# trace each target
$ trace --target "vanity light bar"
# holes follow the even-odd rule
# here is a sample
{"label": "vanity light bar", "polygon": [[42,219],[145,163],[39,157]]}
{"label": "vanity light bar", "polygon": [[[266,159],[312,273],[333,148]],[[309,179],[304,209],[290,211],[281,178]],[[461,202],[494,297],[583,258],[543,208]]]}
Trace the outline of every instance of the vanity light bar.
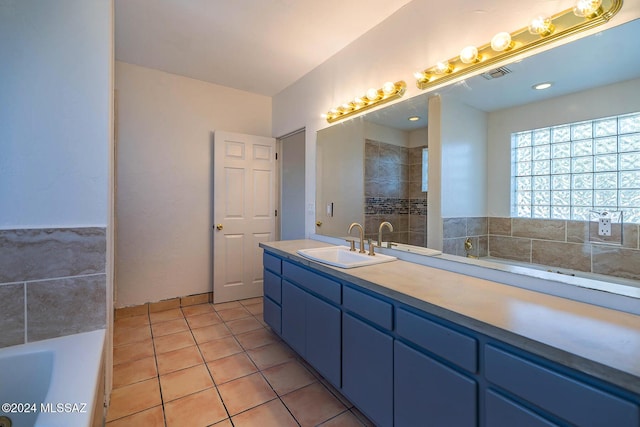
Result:
{"label": "vanity light bar", "polygon": [[[605,23],[621,9],[623,0],[578,0],[575,7],[563,11],[550,17],[537,17],[533,19],[530,25],[517,31],[510,33],[503,32],[496,34],[491,42],[476,48],[472,46],[465,47],[459,56],[441,62],[423,71],[415,73],[418,88],[427,89],[481,69],[498,62],[562,38],[578,33]],[[598,9],[584,13],[585,3],[595,4]]]}
{"label": "vanity light bar", "polygon": [[370,88],[364,96],[356,98],[352,101],[332,109],[322,116],[330,123],[332,123],[358,113],[390,101],[401,97],[406,92],[406,84],[403,80],[395,83],[389,82],[385,83],[381,89]]}

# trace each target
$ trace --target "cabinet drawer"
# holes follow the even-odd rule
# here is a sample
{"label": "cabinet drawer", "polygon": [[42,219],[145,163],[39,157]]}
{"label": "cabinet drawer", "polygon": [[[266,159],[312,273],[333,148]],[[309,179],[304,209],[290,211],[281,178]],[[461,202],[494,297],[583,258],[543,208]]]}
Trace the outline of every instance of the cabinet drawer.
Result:
{"label": "cabinet drawer", "polygon": [[263,264],[264,268],[268,269],[277,274],[282,274],[282,266],[281,268],[282,261],[281,259],[270,254],[265,252],[263,256]]}
{"label": "cabinet drawer", "polygon": [[269,297],[275,302],[279,304],[281,303],[281,277],[265,269],[264,272],[264,295]]}
{"label": "cabinet drawer", "polygon": [[556,427],[557,425],[545,419],[514,402],[488,389],[485,400],[486,412],[485,418],[487,427],[511,427],[515,426],[522,427]]}
{"label": "cabinet drawer", "polygon": [[477,340],[427,319],[399,308],[396,315],[396,326],[398,335],[423,348],[449,361],[470,372],[477,372]]}
{"label": "cabinet drawer", "polygon": [[547,368],[489,345],[485,349],[486,379],[493,383],[529,402],[573,424],[583,426],[640,426],[640,409],[637,405]]}
{"label": "cabinet drawer", "polygon": [[281,307],[275,303],[267,297],[263,299],[263,317],[265,322],[279,335],[281,334]]}
{"label": "cabinet drawer", "polygon": [[288,280],[308,290],[326,298],[336,304],[341,304],[341,285],[340,283],[289,262],[285,261],[283,264],[283,276]]}
{"label": "cabinet drawer", "polygon": [[344,308],[357,314],[377,325],[388,330],[393,330],[393,306],[389,303],[351,288],[345,286],[343,293],[343,304]]}

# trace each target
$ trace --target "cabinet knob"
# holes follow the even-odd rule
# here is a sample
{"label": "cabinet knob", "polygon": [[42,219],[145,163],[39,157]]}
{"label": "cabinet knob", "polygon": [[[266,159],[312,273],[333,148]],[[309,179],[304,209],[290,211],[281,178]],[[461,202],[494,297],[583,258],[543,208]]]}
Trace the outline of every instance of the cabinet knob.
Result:
{"label": "cabinet knob", "polygon": [[223,229],[223,225],[221,224],[217,224],[216,227],[217,230],[219,231]]}

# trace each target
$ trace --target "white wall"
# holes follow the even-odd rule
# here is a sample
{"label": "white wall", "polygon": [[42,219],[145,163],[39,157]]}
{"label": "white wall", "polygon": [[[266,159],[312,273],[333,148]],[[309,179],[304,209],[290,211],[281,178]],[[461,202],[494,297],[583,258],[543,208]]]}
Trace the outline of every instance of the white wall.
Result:
{"label": "white wall", "polygon": [[0,167],[0,229],[56,227],[107,226],[109,214],[109,189],[110,169],[113,26],[112,28],[112,1],[61,0],[57,1],[21,0],[0,3]]}
{"label": "white wall", "polygon": [[370,140],[404,147],[408,147],[409,143],[409,133],[401,130],[380,125],[372,122],[364,121],[364,136],[365,140]]}
{"label": "white wall", "polygon": [[271,137],[271,98],[120,62],[116,62],[116,83],[118,110],[116,219],[117,223],[116,256],[116,271],[117,307],[132,305],[203,292],[211,291],[212,169],[212,131],[221,130]]}
{"label": "white wall", "polygon": [[479,217],[486,216],[487,208],[487,113],[466,105],[454,99],[442,97],[441,102],[441,158],[442,167],[440,180],[442,196],[441,214],[443,218],[462,217]]}
{"label": "white wall", "polygon": [[[330,109],[365,93],[369,87],[380,87],[386,81],[406,80],[407,84],[405,99],[424,93],[415,86],[414,72],[428,67],[445,58],[455,57],[461,48],[469,44],[485,44],[499,31],[513,31],[525,26],[532,16],[538,13],[552,13],[572,7],[573,0],[518,2],[507,0],[486,0],[480,4],[463,0],[453,0],[446,2],[435,2],[427,0],[414,0],[383,22],[283,91],[274,97],[273,107],[274,111],[273,123],[274,135],[282,135],[305,126],[307,131],[306,142],[307,204],[314,203],[315,187],[315,132],[329,125],[319,116]],[[583,33],[579,37],[637,18],[640,14],[640,0],[625,0],[623,9],[613,18],[611,23]],[[314,233],[314,215],[307,215],[307,233]],[[477,12],[480,8],[487,13]]]}
{"label": "white wall", "polygon": [[490,189],[488,196],[488,216],[510,217],[511,143],[511,134],[515,132],[604,117],[640,111],[640,97],[629,94],[640,94],[640,79],[629,81],[551,99],[522,106],[489,113],[488,142],[488,185]]}
{"label": "white wall", "polygon": [[[317,169],[317,182],[319,183],[316,194],[316,219],[322,222],[321,226],[316,229],[316,233],[331,236],[347,236],[349,225],[353,222],[357,222],[364,226],[364,148],[365,144],[364,133],[365,124],[360,118],[344,122],[337,126],[323,130],[318,136]],[[326,205],[333,202],[334,216],[327,215]]]}

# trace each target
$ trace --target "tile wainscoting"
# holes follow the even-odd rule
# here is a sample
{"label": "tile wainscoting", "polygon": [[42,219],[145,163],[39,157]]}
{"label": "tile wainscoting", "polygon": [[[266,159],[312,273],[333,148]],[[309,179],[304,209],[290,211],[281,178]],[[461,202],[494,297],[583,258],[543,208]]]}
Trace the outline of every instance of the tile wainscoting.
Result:
{"label": "tile wainscoting", "polygon": [[611,237],[601,237],[597,235],[597,226],[595,222],[517,218],[485,217],[473,218],[447,218],[443,220],[443,253],[466,256],[464,245],[466,238],[471,238],[473,248],[469,253],[474,256],[487,256],[613,276],[631,279],[640,280],[640,226],[636,224],[613,224]]}
{"label": "tile wainscoting", "polygon": [[3,332],[0,336],[0,347],[9,346],[104,328],[106,324],[106,229],[98,227],[63,228],[0,230],[0,327]]}

